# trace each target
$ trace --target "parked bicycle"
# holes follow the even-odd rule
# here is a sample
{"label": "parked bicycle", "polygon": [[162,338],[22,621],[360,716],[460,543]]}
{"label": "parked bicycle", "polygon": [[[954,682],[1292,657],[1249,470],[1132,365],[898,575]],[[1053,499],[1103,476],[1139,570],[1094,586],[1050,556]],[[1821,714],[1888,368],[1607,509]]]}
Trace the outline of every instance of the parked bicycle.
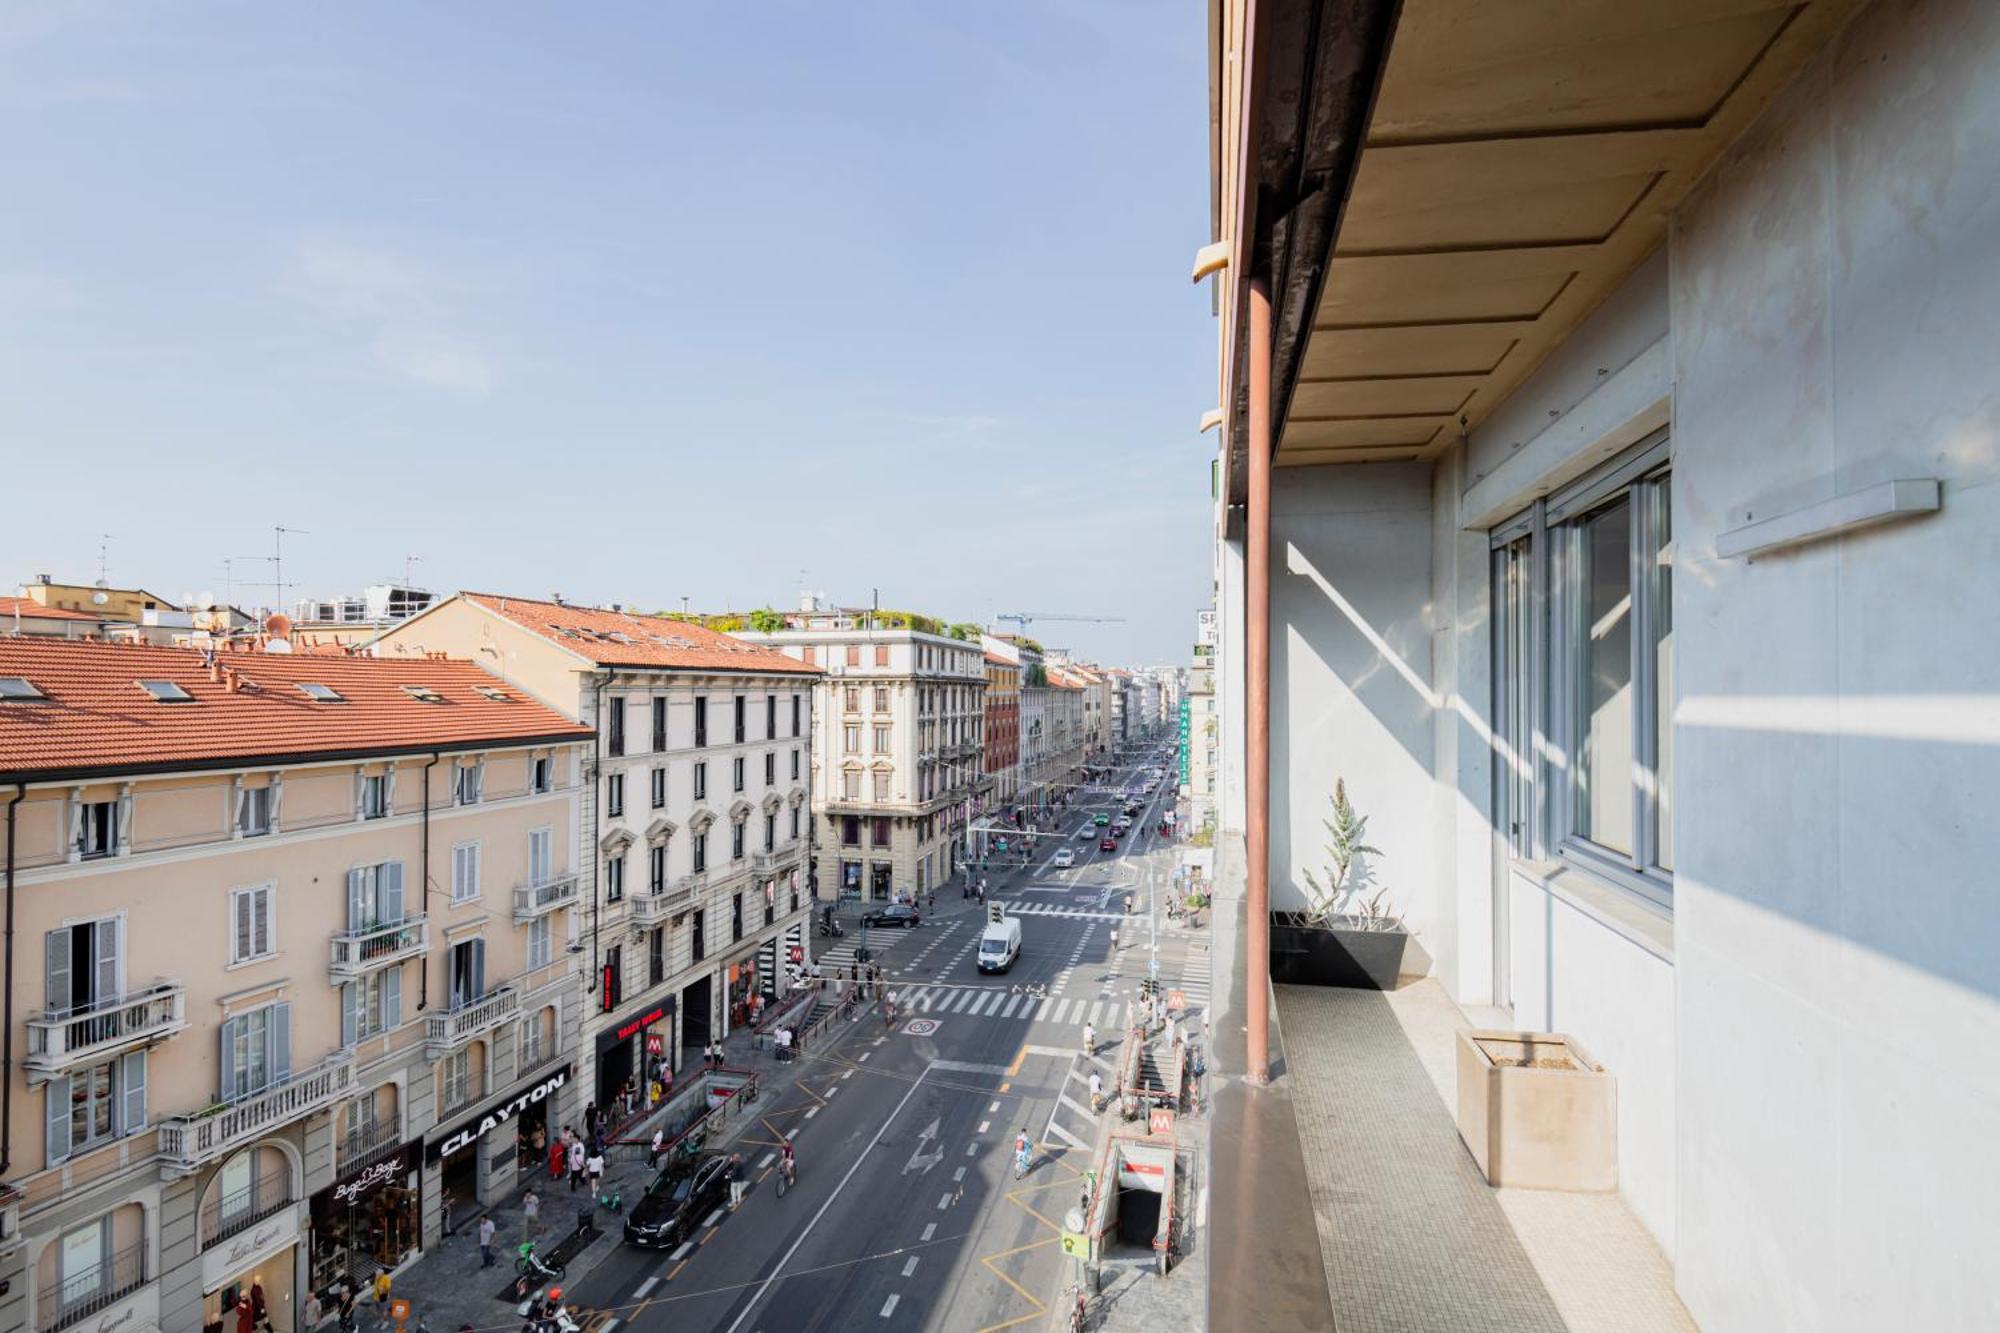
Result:
{"label": "parked bicycle", "polygon": [[562,1263],[545,1260],[536,1253],[536,1243],[532,1240],[521,1243],[515,1265],[517,1274],[536,1282],[548,1282],[561,1281],[566,1273],[566,1267]]}

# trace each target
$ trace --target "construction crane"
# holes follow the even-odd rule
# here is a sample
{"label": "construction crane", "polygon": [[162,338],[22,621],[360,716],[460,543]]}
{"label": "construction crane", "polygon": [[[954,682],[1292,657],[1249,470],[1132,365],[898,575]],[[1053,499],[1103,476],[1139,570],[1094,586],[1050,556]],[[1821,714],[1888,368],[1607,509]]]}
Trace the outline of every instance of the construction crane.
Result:
{"label": "construction crane", "polygon": [[1101,623],[1123,623],[1123,617],[1111,617],[1054,613],[1027,613],[1001,613],[994,616],[996,622],[1011,621],[1024,631],[1029,622],[1040,620]]}

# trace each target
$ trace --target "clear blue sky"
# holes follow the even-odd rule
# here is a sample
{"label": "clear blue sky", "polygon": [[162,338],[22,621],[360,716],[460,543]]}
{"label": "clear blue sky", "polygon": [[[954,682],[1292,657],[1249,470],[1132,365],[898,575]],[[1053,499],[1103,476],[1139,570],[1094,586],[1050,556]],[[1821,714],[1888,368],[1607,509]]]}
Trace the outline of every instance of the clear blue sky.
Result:
{"label": "clear blue sky", "polygon": [[[1214,334],[1207,293],[1185,277],[1207,229],[1204,12],[1202,0],[691,4],[258,4],[12,6],[0,18],[0,497],[0,590],[37,572],[94,578],[100,532],[109,532],[112,581],[223,595],[224,558],[269,552],[275,522],[309,532],[287,541],[286,577],[319,596],[398,576],[413,553],[418,583],[653,606],[786,604],[801,586],[967,620],[1018,609],[1125,615],[1125,625],[1037,625],[1037,636],[1113,663],[1182,660],[1207,586],[1208,438],[1192,429],[1213,398]],[[237,563],[238,581],[269,578],[268,565]]]}

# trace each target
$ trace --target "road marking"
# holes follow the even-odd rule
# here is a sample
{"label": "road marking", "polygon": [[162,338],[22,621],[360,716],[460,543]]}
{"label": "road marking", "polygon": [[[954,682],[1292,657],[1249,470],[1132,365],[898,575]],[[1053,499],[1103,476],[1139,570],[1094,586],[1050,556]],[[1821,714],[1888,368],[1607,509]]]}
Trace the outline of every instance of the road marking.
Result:
{"label": "road marking", "polygon": [[760,1170],[769,1167],[775,1159],[775,1152],[771,1152],[764,1155],[762,1159],[757,1163]]}
{"label": "road marking", "polygon": [[852,1076],[855,1071],[851,1068],[842,1073],[841,1080],[844,1081]]}
{"label": "road marking", "polygon": [[873,1052],[864,1052],[858,1057],[860,1062],[866,1062],[871,1056]]}
{"label": "road marking", "polygon": [[978,997],[980,992],[969,990],[958,993],[956,1001],[947,1007],[947,1012],[959,1012],[965,1010],[968,1004]]}
{"label": "road marking", "polygon": [[719,1233],[719,1226],[711,1229],[700,1241],[699,1245],[704,1246]]}
{"label": "road marking", "polygon": [[954,1181],[961,1181],[964,1179],[966,1168],[962,1166],[955,1170],[953,1177]]}
{"label": "road marking", "polygon": [[827,1090],[826,1095],[829,1099],[832,1095],[836,1095],[840,1088],[836,1085]]}
{"label": "road marking", "polygon": [[919,1261],[919,1257],[914,1255],[909,1257],[902,1271],[902,1276],[907,1277],[911,1276],[917,1268]]}
{"label": "road marking", "polygon": [[703,1221],[702,1226],[713,1228],[718,1225],[725,1211],[723,1207],[719,1206]]}
{"label": "road marking", "polygon": [[976,1132],[982,1134],[988,1132],[990,1125],[990,1120],[982,1120],[978,1126]]}
{"label": "road marking", "polygon": [[804,1118],[809,1120],[815,1116],[821,1107],[817,1105],[806,1110]]}
{"label": "road marking", "polygon": [[899,1294],[891,1294],[888,1298],[880,1313],[882,1318],[887,1318],[891,1316],[895,1307],[900,1299]]}
{"label": "road marking", "polygon": [[1053,999],[1046,998],[1041,1001],[1033,1020],[1039,1022],[1045,1020],[1052,1006],[1057,1002]]}
{"label": "road marking", "polygon": [[648,1277],[635,1291],[632,1300],[637,1301],[642,1300],[658,1285],[659,1277]]}
{"label": "road marking", "polygon": [[976,1155],[980,1145],[976,1143],[968,1143],[966,1156],[971,1156]]}
{"label": "road marking", "polygon": [[998,1110],[1000,1105],[999,1101],[995,1100],[995,1101],[990,1102],[988,1109],[989,1114]]}
{"label": "road marking", "polygon": [[599,1333],[614,1333],[617,1328],[621,1326],[622,1320],[615,1317],[603,1325]]}
{"label": "road marking", "polygon": [[921,1238],[922,1242],[929,1242],[933,1237],[935,1233],[937,1224],[933,1222],[926,1225],[922,1233]]}
{"label": "road marking", "polygon": [[949,1193],[942,1195],[937,1206],[940,1211],[947,1209],[952,1201],[952,1195]]}
{"label": "road marking", "polygon": [[1014,1067],[969,1062],[938,1060],[931,1062],[931,1068],[950,1072],[997,1075],[1007,1075],[1017,1072]]}
{"label": "road marking", "polygon": [[690,1240],[685,1242],[669,1257],[674,1260],[684,1261],[695,1245],[694,1241]]}

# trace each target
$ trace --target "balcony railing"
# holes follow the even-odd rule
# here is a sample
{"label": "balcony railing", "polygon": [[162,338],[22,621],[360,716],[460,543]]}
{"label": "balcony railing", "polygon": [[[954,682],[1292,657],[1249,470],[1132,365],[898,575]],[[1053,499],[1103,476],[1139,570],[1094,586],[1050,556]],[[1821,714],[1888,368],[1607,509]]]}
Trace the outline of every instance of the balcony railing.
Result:
{"label": "balcony railing", "polygon": [[144,1240],[64,1278],[53,1290],[45,1294],[39,1327],[43,1333],[51,1333],[74,1326],[146,1285]]}
{"label": "balcony railing", "polygon": [[775,874],[795,863],[803,851],[803,843],[793,842],[767,851],[754,852],[751,859],[752,872],[761,877]]}
{"label": "balcony railing", "polygon": [[354,978],[380,968],[427,952],[429,945],[427,917],[419,914],[393,923],[369,926],[336,934],[332,937],[330,970],[336,981]]}
{"label": "balcony railing", "polygon": [[286,1161],[268,1170],[238,1190],[212,1197],[202,1211],[200,1233],[204,1247],[216,1244],[251,1227],[289,1206],[295,1199],[291,1164]]}
{"label": "balcony railing", "polygon": [[578,876],[566,875],[543,882],[518,885],[513,891],[513,917],[516,923],[524,923],[558,909],[575,905],[578,893]]}
{"label": "balcony railing", "polygon": [[394,1117],[354,1126],[336,1140],[336,1171],[343,1175],[365,1164],[370,1160],[401,1142],[400,1126]]}
{"label": "balcony railing", "polygon": [[351,1054],[343,1052],[285,1081],[243,1098],[194,1115],[169,1118],[159,1124],[159,1151],[169,1177],[185,1175],[282,1125],[324,1110],[354,1091],[354,1063]]}
{"label": "balcony railing", "polygon": [[521,1005],[520,994],[511,983],[504,983],[483,996],[444,1013],[430,1013],[426,1019],[426,1039],[429,1058],[439,1059],[462,1047],[466,1042],[519,1016]]}
{"label": "balcony railing", "polygon": [[38,1013],[27,1018],[28,1044],[24,1065],[32,1083],[39,1082],[128,1049],[161,1041],[186,1028],[185,987],[182,982],[162,980],[129,995],[92,1004],[89,1008]]}
{"label": "balcony railing", "polygon": [[656,924],[664,920],[674,913],[685,909],[692,900],[692,890],[686,886],[686,877],[659,893],[638,894],[629,899],[628,909],[631,920],[641,926]]}

